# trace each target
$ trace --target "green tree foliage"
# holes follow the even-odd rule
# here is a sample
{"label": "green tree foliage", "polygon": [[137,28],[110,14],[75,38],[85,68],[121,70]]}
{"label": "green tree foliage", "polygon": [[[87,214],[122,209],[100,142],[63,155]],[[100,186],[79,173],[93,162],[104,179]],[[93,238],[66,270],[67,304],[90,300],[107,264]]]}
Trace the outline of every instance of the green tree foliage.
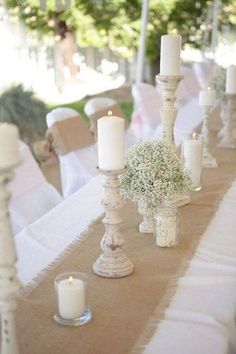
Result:
{"label": "green tree foliage", "polygon": [[[71,0],[71,6],[64,11],[58,11],[55,6],[55,1],[51,0],[47,1],[47,11],[41,11],[38,0],[6,0],[6,5],[14,15],[23,20],[31,29],[39,31],[43,34],[50,34],[63,36],[63,31],[71,31],[76,32],[78,41],[80,45],[91,45],[99,47],[109,46],[109,48],[127,57],[133,55],[137,48],[139,37],[142,0]],[[183,38],[183,43],[189,43],[197,48],[202,42],[203,33],[207,29],[204,25],[206,19],[209,6],[212,5],[213,0],[149,0],[149,21],[147,29],[148,46],[147,47],[147,54],[150,61],[154,61],[158,60],[161,35],[175,31],[181,34]],[[236,27],[236,0],[222,0],[222,10],[219,14],[220,23],[227,23],[232,26]]]}

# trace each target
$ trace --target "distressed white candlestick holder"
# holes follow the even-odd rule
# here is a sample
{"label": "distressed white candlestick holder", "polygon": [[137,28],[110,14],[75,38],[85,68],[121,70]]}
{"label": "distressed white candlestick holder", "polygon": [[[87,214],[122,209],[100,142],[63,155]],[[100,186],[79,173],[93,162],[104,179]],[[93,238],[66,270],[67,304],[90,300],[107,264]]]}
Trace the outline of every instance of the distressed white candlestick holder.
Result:
{"label": "distressed white candlestick holder", "polygon": [[[177,114],[177,110],[175,107],[176,95],[176,91],[179,83],[185,76],[156,75],[156,79],[159,84],[161,88],[163,100],[163,105],[160,111],[162,121],[163,129],[163,139],[169,144],[176,148],[174,140],[174,126]],[[174,206],[179,207],[190,203],[190,195],[180,195],[172,201]]]}
{"label": "distressed white candlestick holder", "polygon": [[19,354],[15,326],[14,312],[16,308],[16,297],[20,287],[20,283],[17,278],[15,265],[16,259],[16,252],[11,227],[8,209],[8,202],[11,194],[7,191],[6,186],[12,175],[12,170],[14,166],[11,166],[6,169],[0,169],[0,247],[0,305],[1,327],[1,354]]}
{"label": "distressed white candlestick holder", "polygon": [[222,119],[224,123],[224,127],[221,131],[221,140],[219,144],[218,143],[218,147],[223,148],[236,148],[236,94],[226,94],[225,101],[224,99],[222,110]]}
{"label": "distressed white candlestick holder", "polygon": [[159,84],[161,88],[163,100],[163,105],[161,110],[160,110],[163,127],[163,139],[167,141],[167,143],[171,144],[175,147],[174,138],[174,126],[176,118],[177,113],[177,109],[176,109],[174,104],[176,99],[176,91],[179,83],[183,78],[183,76],[173,76],[157,75],[156,79]]}
{"label": "distressed white candlestick holder", "polygon": [[203,167],[210,168],[217,168],[218,166],[216,160],[209,151],[209,131],[208,129],[209,115],[212,109],[212,106],[206,105],[203,106],[203,125],[202,129],[203,139]]}
{"label": "distressed white candlestick holder", "polygon": [[106,230],[100,244],[103,252],[93,265],[93,269],[94,273],[102,277],[117,278],[128,276],[134,271],[134,265],[126,255],[124,251],[124,240],[120,231],[120,226],[122,222],[122,219],[120,215],[120,211],[123,206],[123,199],[120,194],[120,184],[119,175],[125,172],[125,170],[110,171],[98,170],[107,177],[104,185],[105,195],[102,203],[106,214],[103,220]]}

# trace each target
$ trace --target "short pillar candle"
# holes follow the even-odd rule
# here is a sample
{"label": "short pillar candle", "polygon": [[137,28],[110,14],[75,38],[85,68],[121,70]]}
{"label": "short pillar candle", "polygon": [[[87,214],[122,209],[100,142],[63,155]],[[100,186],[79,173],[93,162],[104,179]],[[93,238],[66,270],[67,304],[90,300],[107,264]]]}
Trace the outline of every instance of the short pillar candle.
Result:
{"label": "short pillar candle", "polygon": [[193,136],[186,138],[183,143],[183,157],[185,166],[188,171],[189,172],[192,183],[192,185],[191,189],[194,191],[200,190],[201,188],[202,163],[202,157],[203,149],[202,142],[200,138],[197,134],[193,134]]}
{"label": "short pillar candle", "polygon": [[125,122],[123,118],[114,116],[106,116],[99,119],[98,122],[98,165],[101,170],[120,170],[124,169],[125,165],[125,155],[124,151],[125,143],[124,139],[125,127]]}
{"label": "short pillar candle", "polygon": [[87,278],[85,274],[80,273],[76,272],[70,273],[64,273],[58,276],[55,280],[55,285],[57,296],[58,313],[54,315],[54,319],[60,324],[78,326],[83,324],[87,322],[91,319],[91,312],[88,307],[87,300],[86,292],[87,282]]}
{"label": "short pillar candle", "polygon": [[236,65],[229,65],[231,66],[227,67],[226,74],[226,94],[230,94],[235,95],[236,93]]}
{"label": "short pillar candle", "polygon": [[161,36],[161,47],[160,68],[160,75],[173,76],[180,76],[180,61],[181,45],[182,39],[180,35],[175,35],[171,34],[169,35],[165,35]]}

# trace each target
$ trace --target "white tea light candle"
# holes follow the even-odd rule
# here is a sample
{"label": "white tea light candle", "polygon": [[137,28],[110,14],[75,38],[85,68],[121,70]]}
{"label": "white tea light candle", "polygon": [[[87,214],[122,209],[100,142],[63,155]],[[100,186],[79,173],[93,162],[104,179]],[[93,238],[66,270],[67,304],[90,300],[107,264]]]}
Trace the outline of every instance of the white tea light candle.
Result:
{"label": "white tea light candle", "polygon": [[215,102],[216,96],[215,91],[209,88],[208,89],[200,91],[199,94],[199,105],[202,106],[213,106]]}
{"label": "white tea light candle", "polygon": [[161,36],[161,48],[160,69],[160,75],[175,76],[179,76],[180,74],[180,63],[181,43],[182,39],[180,35],[165,35]]}
{"label": "white tea light candle", "polygon": [[227,67],[226,76],[226,94],[236,94],[236,65],[229,65],[231,66]]}
{"label": "white tea light candle", "polygon": [[20,159],[19,144],[19,134],[18,129],[15,125],[6,123],[2,123],[4,124],[0,124],[0,169],[8,168],[9,166],[13,166],[19,163]]}
{"label": "white tea light candle", "polygon": [[98,164],[100,169],[105,170],[120,170],[124,169],[125,165],[124,147],[125,147],[124,135],[125,129],[125,123],[124,119],[119,117],[113,116],[105,116],[105,117],[98,119]]}
{"label": "white tea light candle", "polygon": [[71,277],[62,280],[58,282],[57,287],[58,285],[58,307],[59,315],[64,319],[72,319],[79,318],[84,312],[86,308],[85,293],[85,289],[84,282],[80,279],[75,278]]}
{"label": "white tea light candle", "polygon": [[184,163],[186,168],[189,172],[192,183],[192,190],[197,190],[201,189],[201,185],[202,163],[202,143],[200,139],[199,139],[197,135],[194,136],[189,138],[188,138],[184,141],[183,152]]}

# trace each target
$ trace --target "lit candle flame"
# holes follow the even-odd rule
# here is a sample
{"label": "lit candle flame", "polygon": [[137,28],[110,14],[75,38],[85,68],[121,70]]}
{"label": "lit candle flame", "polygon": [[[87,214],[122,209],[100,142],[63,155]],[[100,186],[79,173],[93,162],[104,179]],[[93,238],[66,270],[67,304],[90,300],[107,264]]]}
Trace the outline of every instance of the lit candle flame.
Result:
{"label": "lit candle flame", "polygon": [[108,116],[111,116],[112,115],[112,111],[110,109],[108,112]]}
{"label": "lit candle flame", "polygon": [[73,283],[73,277],[71,275],[69,278],[69,285],[72,285]]}

